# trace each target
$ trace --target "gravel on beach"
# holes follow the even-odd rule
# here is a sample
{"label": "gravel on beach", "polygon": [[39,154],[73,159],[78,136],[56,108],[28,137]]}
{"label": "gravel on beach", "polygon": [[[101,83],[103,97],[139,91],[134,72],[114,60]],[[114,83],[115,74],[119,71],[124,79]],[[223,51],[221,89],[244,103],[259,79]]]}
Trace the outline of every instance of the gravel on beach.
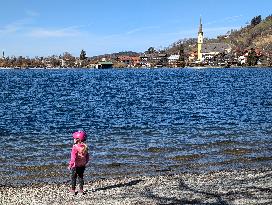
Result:
{"label": "gravel on beach", "polygon": [[113,205],[131,205],[129,204],[137,205],[142,204],[146,205],[165,204],[193,204],[214,205],[219,204],[223,205],[258,204],[272,204],[272,170],[268,169],[265,170],[247,170],[225,171],[219,171],[197,174],[188,173],[176,174],[177,175],[166,174],[159,176],[149,176],[127,177],[122,178],[98,180],[86,183],[85,188],[86,193],[73,195],[69,194],[69,184],[64,184],[60,185],[56,184],[52,185],[30,186],[18,187],[0,186],[0,205],[10,205],[14,204],[23,205],[52,205],[56,204],[75,205],[80,204]]}

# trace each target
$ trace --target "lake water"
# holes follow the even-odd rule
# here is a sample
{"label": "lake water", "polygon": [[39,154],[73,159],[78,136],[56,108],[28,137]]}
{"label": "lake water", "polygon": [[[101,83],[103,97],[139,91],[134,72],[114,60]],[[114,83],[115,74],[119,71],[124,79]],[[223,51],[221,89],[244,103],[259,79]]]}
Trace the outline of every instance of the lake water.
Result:
{"label": "lake water", "polygon": [[103,178],[138,175],[155,175],[167,173],[192,172],[247,168],[271,168],[272,154],[272,69],[265,68],[199,69],[188,68],[184,69],[130,69],[90,70],[0,70],[0,153],[0,185],[11,184],[15,185],[45,183],[61,183],[69,181],[69,173],[67,169],[72,143],[72,133],[79,129],[84,129],[88,134],[88,143],[92,157],[90,165],[86,171],[86,181],[98,178]]}

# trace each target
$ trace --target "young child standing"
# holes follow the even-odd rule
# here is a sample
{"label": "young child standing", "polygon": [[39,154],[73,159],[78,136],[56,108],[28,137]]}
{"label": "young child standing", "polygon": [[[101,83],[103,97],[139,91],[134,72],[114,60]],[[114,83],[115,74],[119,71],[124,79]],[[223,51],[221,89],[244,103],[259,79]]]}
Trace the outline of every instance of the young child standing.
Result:
{"label": "young child standing", "polygon": [[83,185],[84,185],[84,181],[83,177],[86,165],[88,163],[89,159],[88,147],[85,143],[85,142],[87,138],[87,134],[83,131],[78,131],[73,133],[74,144],[71,151],[71,157],[68,168],[71,170],[71,188],[70,193],[75,194],[76,185],[76,181],[78,177],[79,187],[79,193],[80,193],[84,194]]}

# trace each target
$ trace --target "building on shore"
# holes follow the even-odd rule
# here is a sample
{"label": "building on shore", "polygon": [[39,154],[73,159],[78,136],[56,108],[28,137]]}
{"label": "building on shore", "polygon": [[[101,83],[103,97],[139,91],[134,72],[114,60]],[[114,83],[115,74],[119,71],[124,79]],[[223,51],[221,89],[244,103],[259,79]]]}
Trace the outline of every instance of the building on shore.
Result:
{"label": "building on shore", "polygon": [[204,63],[209,64],[209,62],[214,61],[214,60],[218,55],[223,54],[227,54],[231,52],[231,47],[229,44],[225,43],[204,43],[204,36],[203,29],[202,20],[200,17],[200,22],[198,34],[197,45],[197,61],[206,64]]}
{"label": "building on shore", "polygon": [[124,55],[122,56],[118,56],[116,60],[121,63],[122,63],[127,67],[138,67],[140,64],[140,57],[136,56],[130,56]]}
{"label": "building on shore", "polygon": [[98,62],[98,65],[97,63],[96,68],[101,69],[108,69],[113,67],[113,63],[109,61],[100,61],[102,62]]}
{"label": "building on shore", "polygon": [[168,63],[169,67],[178,67],[177,63],[178,65],[178,59],[179,61],[180,55],[178,54],[172,54],[174,55],[170,55],[168,58]]}
{"label": "building on shore", "polygon": [[215,57],[217,55],[221,53],[230,53],[231,49],[231,46],[229,44],[223,43],[211,43],[207,44],[203,44],[202,46],[201,55],[202,53],[202,58],[204,61],[208,61]]}
{"label": "building on shore", "polygon": [[200,61],[202,61],[202,49],[204,34],[203,36],[202,24],[202,20],[200,17],[200,22],[198,34],[197,45],[198,52],[198,56],[197,60]]}

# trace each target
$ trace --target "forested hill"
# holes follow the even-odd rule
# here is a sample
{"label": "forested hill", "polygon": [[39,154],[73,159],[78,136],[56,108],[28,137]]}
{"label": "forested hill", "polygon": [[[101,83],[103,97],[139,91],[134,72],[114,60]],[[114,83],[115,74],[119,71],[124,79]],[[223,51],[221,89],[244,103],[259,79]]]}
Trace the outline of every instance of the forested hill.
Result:
{"label": "forested hill", "polygon": [[109,54],[105,54],[91,57],[92,60],[94,61],[98,61],[102,59],[102,58],[111,59],[116,59],[117,57],[125,55],[126,56],[138,56],[141,54],[133,51],[121,51],[121,52]]}
{"label": "forested hill", "polygon": [[[244,27],[238,30],[232,30],[228,32],[224,35],[219,36],[213,39],[209,39],[205,38],[203,43],[227,43],[231,45],[234,50],[238,50],[242,51],[246,49],[255,48],[262,50],[264,52],[272,52],[272,15],[268,16],[264,20],[260,15],[255,17]],[[180,40],[174,43],[164,50],[168,53],[177,53],[179,50],[179,45],[182,43],[186,52],[197,51],[197,38],[186,39]],[[204,37],[205,35],[205,28],[204,30]]]}
{"label": "forested hill", "polygon": [[272,15],[270,15],[263,20],[262,21],[261,16],[257,16],[252,19],[249,25],[236,31],[230,31],[230,34],[226,37],[226,42],[230,44],[235,48],[242,50],[252,48],[257,48],[264,51],[271,51],[272,49]]}

